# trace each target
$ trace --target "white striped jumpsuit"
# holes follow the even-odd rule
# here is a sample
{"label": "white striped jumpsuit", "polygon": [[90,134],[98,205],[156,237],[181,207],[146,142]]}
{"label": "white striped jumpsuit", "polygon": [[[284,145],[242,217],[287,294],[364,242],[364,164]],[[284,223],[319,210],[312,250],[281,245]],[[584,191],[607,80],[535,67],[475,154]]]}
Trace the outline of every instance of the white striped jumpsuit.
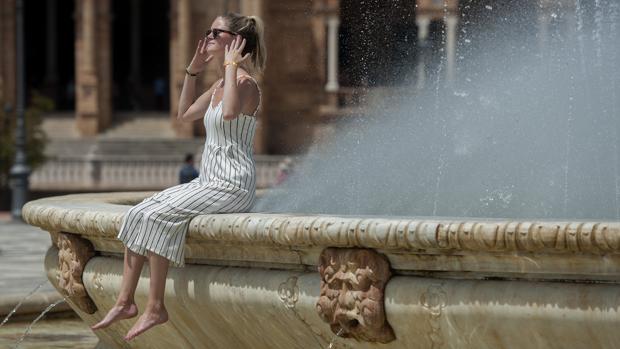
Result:
{"label": "white striped jumpsuit", "polygon": [[215,89],[203,119],[206,130],[206,138],[201,160],[199,177],[187,183],[174,186],[147,198],[137,205],[131,208],[124,217],[118,237],[130,250],[141,255],[146,255],[148,250],[169,259],[173,266],[183,266],[185,238],[191,218],[201,214],[214,213],[247,212],[255,202],[255,165],[253,157],[253,141],[256,125],[256,113],[259,107],[250,115],[241,114],[231,121],[223,120],[222,101],[216,106],[212,106]]}

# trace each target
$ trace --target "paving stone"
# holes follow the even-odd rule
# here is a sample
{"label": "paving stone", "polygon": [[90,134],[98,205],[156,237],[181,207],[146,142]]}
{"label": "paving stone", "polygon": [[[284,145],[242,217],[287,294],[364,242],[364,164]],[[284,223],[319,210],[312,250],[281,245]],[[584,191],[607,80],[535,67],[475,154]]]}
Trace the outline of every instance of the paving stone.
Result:
{"label": "paving stone", "polygon": [[28,294],[40,284],[45,283],[36,293],[52,293],[56,292],[47,279],[44,269],[44,259],[46,251],[52,244],[48,233],[38,228],[22,223],[10,221],[7,213],[0,215],[0,287],[2,291],[0,295],[0,304],[9,300],[13,302],[16,298],[20,299]]}

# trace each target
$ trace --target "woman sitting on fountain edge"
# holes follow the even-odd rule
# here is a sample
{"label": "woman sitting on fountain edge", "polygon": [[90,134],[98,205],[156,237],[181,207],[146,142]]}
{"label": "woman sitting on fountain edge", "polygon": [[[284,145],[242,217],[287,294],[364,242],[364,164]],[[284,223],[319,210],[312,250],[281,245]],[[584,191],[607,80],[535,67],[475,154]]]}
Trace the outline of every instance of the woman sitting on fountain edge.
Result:
{"label": "woman sitting on fountain edge", "polygon": [[[193,59],[187,68],[179,103],[177,119],[188,122],[203,119],[206,130],[206,137],[199,177],[190,182],[169,188],[150,197],[130,209],[124,217],[118,237],[125,245],[124,267],[121,288],[116,303],[103,319],[92,327],[93,330],[104,328],[119,320],[135,317],[139,312],[134,300],[135,292],[144,262],[148,257],[150,270],[150,287],[145,311],[125,336],[125,340],[130,340],[154,326],[164,323],[169,319],[164,304],[165,282],[170,261],[175,266],[184,266],[184,242],[190,220],[200,214],[247,212],[255,201],[256,176],[253,155],[253,141],[256,125],[256,113],[260,105],[260,90],[256,81],[250,74],[260,74],[264,70],[266,54],[263,38],[263,23],[258,17],[227,14],[214,20],[205,38],[199,41]],[[220,78],[204,93],[195,100],[195,87],[196,77],[211,61],[215,61],[219,69]]]}

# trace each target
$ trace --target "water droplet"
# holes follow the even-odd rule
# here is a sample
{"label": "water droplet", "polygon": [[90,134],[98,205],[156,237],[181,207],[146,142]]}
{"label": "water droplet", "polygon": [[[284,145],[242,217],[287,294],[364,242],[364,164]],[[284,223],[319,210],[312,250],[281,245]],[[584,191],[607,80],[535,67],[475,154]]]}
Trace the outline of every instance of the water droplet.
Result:
{"label": "water droplet", "polygon": [[344,332],[344,328],[340,328],[340,329],[336,334],[336,335],[329,344],[328,349],[333,349],[333,346],[337,337],[338,337]]}
{"label": "water droplet", "polygon": [[46,281],[38,285],[20,301],[9,313],[0,324],[0,327],[4,325],[17,310],[22,304],[23,302],[29,298],[45,284],[48,282]]}
{"label": "water droplet", "polygon": [[33,320],[27,328],[23,335],[15,342],[15,344],[14,348],[18,348],[21,342],[29,335],[31,331],[33,326],[42,318],[54,307],[59,304],[65,302],[64,298],[61,299],[49,305],[48,306],[38,317]]}

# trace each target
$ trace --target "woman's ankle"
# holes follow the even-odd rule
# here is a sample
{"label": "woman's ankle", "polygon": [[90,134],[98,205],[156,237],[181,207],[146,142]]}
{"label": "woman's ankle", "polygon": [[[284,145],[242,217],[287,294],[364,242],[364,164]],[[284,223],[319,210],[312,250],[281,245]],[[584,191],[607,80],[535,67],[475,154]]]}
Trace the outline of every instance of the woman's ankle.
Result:
{"label": "woman's ankle", "polygon": [[115,306],[119,306],[125,308],[135,304],[134,299],[132,298],[120,298],[116,301]]}
{"label": "woman's ankle", "polygon": [[163,301],[159,302],[160,301],[156,301],[154,302],[150,302],[146,305],[145,309],[145,313],[146,312],[156,313],[167,312]]}

